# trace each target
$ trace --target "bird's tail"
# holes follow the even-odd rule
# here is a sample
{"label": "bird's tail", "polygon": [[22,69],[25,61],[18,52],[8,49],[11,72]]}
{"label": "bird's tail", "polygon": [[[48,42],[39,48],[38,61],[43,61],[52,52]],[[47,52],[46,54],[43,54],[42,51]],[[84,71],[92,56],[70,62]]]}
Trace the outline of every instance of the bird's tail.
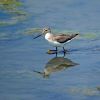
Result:
{"label": "bird's tail", "polygon": [[71,39],[77,36],[78,34],[79,36],[78,32],[77,34],[73,34],[71,35]]}
{"label": "bird's tail", "polygon": [[73,34],[69,37],[69,40],[75,39],[74,38],[78,35],[80,34]]}

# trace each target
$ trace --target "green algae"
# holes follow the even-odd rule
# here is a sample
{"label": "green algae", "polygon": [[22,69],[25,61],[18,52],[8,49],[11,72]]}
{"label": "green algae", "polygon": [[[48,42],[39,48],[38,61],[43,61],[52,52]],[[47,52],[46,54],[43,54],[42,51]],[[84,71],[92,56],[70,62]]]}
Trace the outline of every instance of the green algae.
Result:
{"label": "green algae", "polygon": [[100,96],[99,92],[96,88],[90,87],[69,87],[67,90],[67,92],[74,95],[79,94],[89,96]]}
{"label": "green algae", "polygon": [[10,15],[10,19],[9,17],[5,19],[0,20],[0,26],[5,26],[14,25],[27,19],[27,15],[28,15],[26,11],[22,10],[21,7],[23,7],[23,3],[19,0],[0,0],[0,9],[2,12],[7,14]]}
{"label": "green algae", "polygon": [[12,5],[17,6],[21,6],[22,4],[20,1],[16,0],[0,0],[0,5],[6,5],[11,6]]}

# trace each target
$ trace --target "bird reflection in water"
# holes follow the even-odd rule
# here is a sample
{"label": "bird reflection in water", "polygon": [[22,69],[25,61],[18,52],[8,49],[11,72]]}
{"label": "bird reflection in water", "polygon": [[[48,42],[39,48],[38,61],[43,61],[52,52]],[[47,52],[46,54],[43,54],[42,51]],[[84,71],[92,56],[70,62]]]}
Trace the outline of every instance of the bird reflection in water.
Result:
{"label": "bird reflection in water", "polygon": [[45,67],[43,72],[40,72],[35,70],[33,71],[41,75],[45,78],[48,78],[53,72],[57,72],[68,68],[73,66],[78,65],[78,64],[74,62],[67,58],[61,57],[56,57],[54,58],[49,60]]}

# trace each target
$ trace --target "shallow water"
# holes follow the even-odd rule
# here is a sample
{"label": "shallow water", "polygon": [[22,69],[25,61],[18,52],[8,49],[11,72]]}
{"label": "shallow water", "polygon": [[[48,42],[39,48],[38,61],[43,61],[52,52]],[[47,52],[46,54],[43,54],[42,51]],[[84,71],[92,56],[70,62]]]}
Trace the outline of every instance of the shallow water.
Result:
{"label": "shallow water", "polygon": [[[99,79],[100,71],[100,15],[99,10],[100,0],[83,0],[48,0],[50,1],[44,0],[21,0],[22,6],[16,8],[17,10],[10,10],[10,11],[3,9],[0,10],[0,100],[28,100],[26,99],[33,100],[67,100],[65,99],[72,100],[100,100],[100,77]],[[50,55],[46,53],[48,49],[53,49],[53,47],[46,42],[43,37],[33,40],[34,35],[41,33],[39,30],[46,26],[51,27],[53,32],[75,33],[79,32],[80,34],[79,38],[76,39],[66,45],[66,47],[69,51],[63,59],[63,53],[59,53],[57,57],[61,57],[61,63],[57,63],[59,62],[58,58],[55,61],[55,54]],[[51,72],[49,77],[44,77],[42,73],[49,66]],[[71,67],[66,64],[78,63],[76,65]],[[20,10],[20,15],[19,13]],[[17,15],[16,12],[17,11]]]}

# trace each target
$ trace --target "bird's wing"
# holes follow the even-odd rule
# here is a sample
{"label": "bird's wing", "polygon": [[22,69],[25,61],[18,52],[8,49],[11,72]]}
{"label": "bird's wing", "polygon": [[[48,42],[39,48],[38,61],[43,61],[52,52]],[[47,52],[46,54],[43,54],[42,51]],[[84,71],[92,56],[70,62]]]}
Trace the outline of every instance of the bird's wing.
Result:
{"label": "bird's wing", "polygon": [[62,35],[58,35],[54,37],[54,41],[55,40],[60,43],[63,43],[68,41],[72,39],[78,35],[79,34],[74,34],[70,35],[60,34]]}

